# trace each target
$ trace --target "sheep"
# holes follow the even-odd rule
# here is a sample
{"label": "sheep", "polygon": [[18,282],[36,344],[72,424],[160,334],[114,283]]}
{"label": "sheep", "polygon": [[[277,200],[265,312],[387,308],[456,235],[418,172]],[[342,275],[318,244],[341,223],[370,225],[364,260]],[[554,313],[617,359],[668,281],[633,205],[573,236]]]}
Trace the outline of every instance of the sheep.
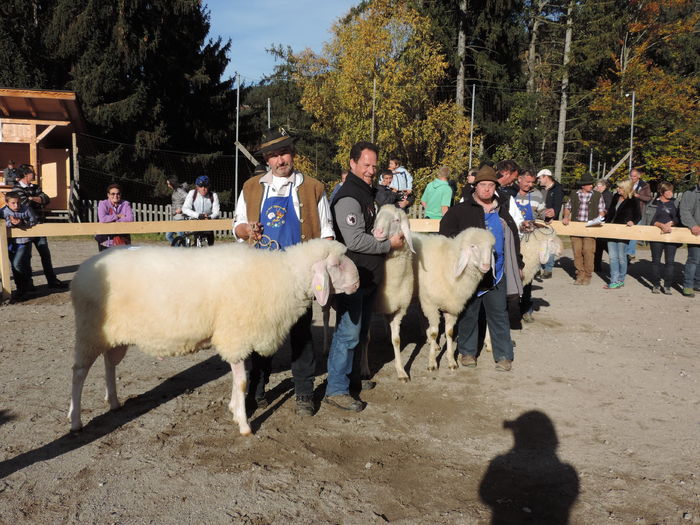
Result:
{"label": "sheep", "polygon": [[266,356],[272,354],[279,348],[292,326],[308,308],[313,296],[323,305],[332,291],[352,294],[359,288],[359,275],[353,262],[344,255],[346,247],[336,241],[314,240],[287,248],[284,252],[255,250],[243,245],[216,246],[205,250],[188,250],[176,253],[165,247],[110,249],[89,259],[81,265],[70,286],[76,327],[71,403],[68,414],[73,432],[83,427],[80,414],[82,390],[89,369],[100,354],[105,358],[106,401],[113,411],[121,406],[116,392],[115,367],[123,358],[129,345],[137,346],[150,355],[159,356],[185,355],[213,345],[232,369],[233,385],[229,407],[242,435],[251,435],[245,411],[246,376],[243,361],[254,351]]}
{"label": "sheep", "polygon": [[[375,313],[385,315],[389,323],[395,358],[394,362],[399,380],[406,383],[410,378],[402,366],[400,355],[400,325],[414,296],[413,247],[409,221],[405,212],[393,205],[383,205],[376,216],[372,234],[379,240],[385,240],[398,233],[403,233],[406,243],[400,248],[390,251],[385,260],[385,266],[384,277],[378,288],[374,309]],[[362,346],[361,369],[362,377],[368,377],[370,373],[368,363],[369,336]]]}
{"label": "sheep", "polygon": [[437,370],[436,354],[439,348],[437,342],[440,317],[440,313],[444,313],[448,367],[455,370],[458,366],[454,356],[453,339],[454,325],[468,300],[475,292],[484,274],[491,269],[492,254],[495,238],[488,230],[477,228],[468,228],[453,238],[448,238],[441,235],[413,234],[413,242],[416,254],[413,260],[414,273],[418,286],[418,295],[422,310],[429,323],[426,334],[430,345],[428,364],[428,370]]}
{"label": "sheep", "polygon": [[[524,266],[522,272],[523,276],[522,283],[526,285],[531,283],[540,268],[540,265],[547,263],[551,254],[554,254],[555,258],[559,258],[562,252],[563,244],[560,237],[558,237],[552,227],[533,222],[533,229],[523,234],[520,244],[520,251],[523,258]],[[484,351],[492,351],[492,345],[489,331],[487,326],[483,346]]]}

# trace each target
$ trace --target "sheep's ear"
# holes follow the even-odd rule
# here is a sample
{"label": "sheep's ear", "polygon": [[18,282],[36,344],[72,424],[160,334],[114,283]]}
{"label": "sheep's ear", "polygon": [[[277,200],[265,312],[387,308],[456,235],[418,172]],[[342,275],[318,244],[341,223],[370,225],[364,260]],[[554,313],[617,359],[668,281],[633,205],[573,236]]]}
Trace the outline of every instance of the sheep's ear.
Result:
{"label": "sheep's ear", "polygon": [[[405,240],[408,245],[411,252],[415,254],[415,251],[413,247],[410,226],[410,224],[407,217],[401,217],[401,230],[404,236]],[[406,213],[400,212],[404,215]]]}
{"label": "sheep's ear", "polygon": [[312,283],[312,287],[315,298],[321,306],[325,306],[328,301],[330,293],[330,284],[329,275],[326,268],[326,260],[324,260],[314,263],[312,267],[313,272]]}
{"label": "sheep's ear", "polygon": [[468,265],[471,258],[472,253],[471,247],[467,247],[460,250],[458,259],[455,265],[454,270],[454,277],[456,278],[460,276]]}

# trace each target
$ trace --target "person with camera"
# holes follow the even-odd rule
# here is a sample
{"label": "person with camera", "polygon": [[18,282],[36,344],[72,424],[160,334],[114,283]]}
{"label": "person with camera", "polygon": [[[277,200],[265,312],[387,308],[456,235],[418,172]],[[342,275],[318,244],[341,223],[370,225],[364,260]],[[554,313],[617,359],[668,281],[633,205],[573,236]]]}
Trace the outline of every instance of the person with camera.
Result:
{"label": "person with camera", "polygon": [[[201,220],[212,219],[216,219],[220,217],[220,207],[218,194],[209,190],[210,182],[209,177],[205,175],[197,176],[195,183],[196,188],[188,193],[186,198],[182,206],[182,213],[191,219],[197,219]],[[202,236],[207,240],[209,246],[213,246],[215,238],[214,231],[202,232]]]}
{"label": "person with camera", "polygon": [[390,204],[402,209],[407,213],[415,198],[412,193],[402,190],[397,190],[391,186],[394,175],[390,169],[386,169],[381,172],[380,180],[376,189],[375,202],[379,208],[386,204]]}

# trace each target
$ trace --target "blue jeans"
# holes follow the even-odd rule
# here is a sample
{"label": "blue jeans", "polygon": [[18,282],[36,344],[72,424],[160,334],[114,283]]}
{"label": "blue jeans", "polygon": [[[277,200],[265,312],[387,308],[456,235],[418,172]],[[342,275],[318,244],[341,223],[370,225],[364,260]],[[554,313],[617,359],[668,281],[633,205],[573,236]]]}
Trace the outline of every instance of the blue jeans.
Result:
{"label": "blue jeans", "polygon": [[[625,242],[627,243],[625,254],[631,256],[636,256],[636,254],[637,240],[630,240]],[[640,225],[642,224],[642,220],[635,224]]]}
{"label": "blue jeans", "polygon": [[9,253],[15,285],[18,291],[22,292],[26,291],[31,281],[31,253],[32,241],[22,244],[11,243],[9,246]]}
{"label": "blue jeans", "polygon": [[457,321],[458,335],[457,346],[458,354],[476,356],[477,352],[479,331],[478,323],[480,309],[483,304],[492,343],[493,355],[495,362],[514,359],[513,347],[510,332],[510,324],[508,314],[505,277],[494,288],[480,297],[474,296],[469,300],[464,310]]}
{"label": "blue jeans", "polygon": [[697,244],[693,245],[688,244],[688,256],[684,271],[684,288],[700,288],[700,245]]}
{"label": "blue jeans", "polygon": [[368,332],[371,318],[374,299],[376,292],[374,285],[371,289],[361,288],[355,293],[351,295],[343,294],[336,295],[337,322],[330,348],[327,364],[328,375],[327,380],[326,395],[331,396],[349,394],[350,382],[350,374],[352,373],[355,351],[361,340],[364,340]]}
{"label": "blue jeans", "polygon": [[169,244],[173,244],[172,243],[175,237],[184,235],[183,234],[183,232],[168,232],[164,235]]}
{"label": "blue jeans", "polygon": [[610,264],[610,283],[624,282],[627,271],[627,253],[628,241],[608,241],[608,249]]}
{"label": "blue jeans", "polygon": [[[31,243],[35,245],[40,256],[43,272],[49,284],[56,282],[58,280],[52,265],[52,261],[47,239],[46,237],[35,237],[31,239]],[[31,280],[31,273],[30,278]]]}
{"label": "blue jeans", "polygon": [[543,266],[543,270],[545,271],[552,272],[554,265],[555,261],[555,257],[554,254],[550,254],[550,256],[547,262]]}

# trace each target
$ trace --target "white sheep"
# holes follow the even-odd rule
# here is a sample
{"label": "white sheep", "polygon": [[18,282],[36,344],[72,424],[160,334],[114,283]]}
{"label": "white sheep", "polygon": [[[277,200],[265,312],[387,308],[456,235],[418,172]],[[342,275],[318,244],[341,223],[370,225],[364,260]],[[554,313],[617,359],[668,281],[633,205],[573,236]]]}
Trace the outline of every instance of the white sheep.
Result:
{"label": "white sheep", "polygon": [[[399,380],[406,382],[409,378],[402,365],[400,355],[400,326],[414,295],[413,247],[409,221],[405,212],[393,205],[384,205],[380,209],[375,219],[372,235],[379,240],[384,240],[402,232],[406,241],[401,248],[391,250],[385,260],[384,277],[378,288],[374,308],[374,313],[386,315],[389,324],[391,333],[391,339],[395,358],[394,362]],[[369,334],[366,342],[362,345],[361,370],[363,377],[369,377],[368,354]]]}
{"label": "white sheep", "polygon": [[134,345],[150,355],[159,356],[185,355],[213,345],[232,369],[233,385],[229,407],[242,435],[251,434],[245,411],[246,378],[243,360],[254,351],[266,356],[278,350],[293,325],[308,308],[313,296],[323,305],[333,291],[353,294],[359,286],[359,276],[354,263],[344,255],[346,247],[336,241],[313,240],[289,248],[283,252],[256,250],[240,245],[224,245],[201,250],[174,250],[164,247],[110,249],[89,259],[81,265],[71,284],[71,293],[75,316],[76,330],[71,401],[69,415],[72,431],[82,428],[80,413],[82,389],[88,370],[101,353],[105,361],[106,399],[113,410],[120,406],[116,391],[115,368],[124,356],[129,345]]}
{"label": "white sheep", "polygon": [[436,354],[439,348],[437,342],[440,317],[440,313],[444,313],[447,348],[446,354],[449,368],[454,370],[458,366],[454,356],[453,338],[454,328],[458,316],[474,293],[484,274],[491,269],[492,254],[495,238],[488,230],[479,228],[468,228],[453,238],[437,235],[413,233],[413,243],[416,254],[413,259],[414,271],[418,286],[418,295],[422,310],[429,322],[426,334],[430,347],[428,362],[428,370],[437,370]]}

